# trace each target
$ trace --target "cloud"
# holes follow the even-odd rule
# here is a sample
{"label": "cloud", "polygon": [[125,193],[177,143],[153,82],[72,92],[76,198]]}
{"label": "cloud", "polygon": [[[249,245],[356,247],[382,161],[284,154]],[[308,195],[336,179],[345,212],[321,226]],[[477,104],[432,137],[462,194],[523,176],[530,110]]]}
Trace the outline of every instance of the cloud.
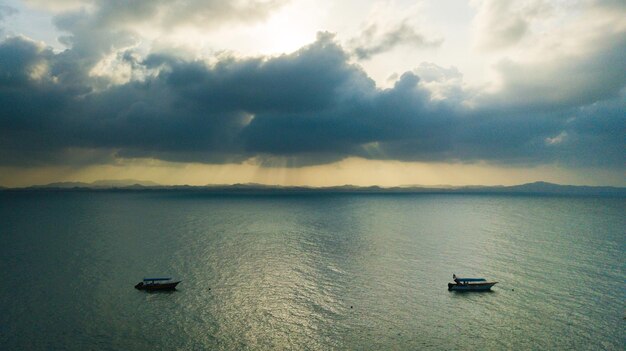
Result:
{"label": "cloud", "polygon": [[350,40],[350,45],[353,49],[354,54],[360,59],[368,59],[375,55],[389,51],[399,46],[404,45],[411,46],[415,48],[437,47],[441,45],[444,40],[438,39],[429,39],[423,34],[419,32],[413,27],[408,24],[406,20],[395,27],[381,33],[378,24],[370,24],[363,32],[360,37]]}
{"label": "cloud", "polygon": [[560,146],[564,162],[578,162],[585,159],[590,165],[598,167],[624,167],[624,152],[626,145],[625,137],[626,131],[626,117],[625,113],[626,89],[622,90],[616,98],[595,103],[578,108],[575,115],[566,122],[564,130],[567,134],[567,138]]}
{"label": "cloud", "polygon": [[133,1],[115,0],[99,0],[94,2],[96,9],[94,15],[99,25],[109,27],[113,26],[120,27],[135,27],[142,24],[149,24],[152,30],[157,29],[170,30],[177,27],[196,27],[207,28],[229,22],[252,22],[267,18],[268,15],[288,2],[287,0],[267,0],[263,1],[247,0],[240,1],[200,0],[173,1],[169,0],[137,0]]}
{"label": "cloud", "polygon": [[25,0],[29,5],[58,13],[79,12],[87,12],[93,15],[94,25],[103,26],[132,26],[148,22],[152,26],[163,28],[194,25],[201,26],[209,26],[229,21],[251,21],[264,18],[278,8],[286,4],[289,0],[271,0],[259,1],[253,0],[231,1],[209,0],[135,0],[131,1],[121,0]]}
{"label": "cloud", "polygon": [[71,48],[65,52],[69,56],[73,56],[75,63],[80,64],[85,69],[89,69],[103,57],[109,53],[124,49],[136,45],[140,40],[136,33],[121,27],[117,27],[99,26],[94,16],[83,10],[74,12],[66,12],[56,16],[54,19],[54,23],[57,28],[69,34],[59,38],[59,42]]}
{"label": "cloud", "polygon": [[500,59],[494,67],[499,79],[498,88],[491,93],[483,94],[476,103],[493,107],[506,105],[511,109],[515,108],[543,110],[581,106],[617,97],[626,84],[626,61],[622,59],[626,54],[626,22],[623,15],[626,15],[626,6],[621,14],[603,4],[585,8],[577,22],[559,29],[550,35],[545,35],[533,45],[526,45],[525,55],[512,58],[507,57]]}
{"label": "cloud", "polygon": [[55,12],[75,10],[79,9],[82,7],[88,6],[93,2],[89,0],[56,0],[52,1],[48,0],[23,0],[23,2],[32,7],[49,11],[53,11]]}
{"label": "cloud", "polygon": [[607,99],[617,98],[626,83],[626,62],[622,59],[626,53],[626,38],[621,34],[607,37],[598,46],[598,50],[593,52],[575,56],[565,55],[559,55],[550,60],[539,62],[516,62],[509,60],[502,60],[496,65],[496,69],[501,79],[501,88],[493,94],[485,94],[478,99],[480,104],[494,107],[498,105],[507,106],[511,109],[527,109],[535,111],[582,106]]}
{"label": "cloud", "polygon": [[509,47],[519,42],[529,33],[532,22],[537,19],[545,16],[550,13],[552,9],[545,1],[541,0],[510,1],[508,0],[484,0],[478,3],[478,12],[474,20],[474,29],[478,47],[482,49],[495,50]]}
{"label": "cloud", "polygon": [[[160,41],[167,42],[168,35],[182,35],[190,30],[200,31],[206,36],[209,30],[215,29],[226,24],[248,24],[264,20],[274,11],[284,5],[289,0],[267,0],[263,1],[247,0],[240,1],[194,0],[139,0],[135,1],[115,0],[67,0],[51,2],[35,0],[29,0],[30,5],[46,9],[55,13],[52,19],[53,25],[63,34],[57,40],[68,48],[55,60],[68,67],[64,78],[79,81],[89,81],[94,89],[104,88],[108,85],[127,81],[142,68],[131,72],[129,67],[130,61],[123,58],[129,55],[148,55]],[[177,53],[178,56],[194,56],[187,52],[173,48],[161,48],[161,52]],[[100,76],[100,82],[94,82],[91,76]]]}
{"label": "cloud", "polygon": [[624,1],[618,0],[594,0],[590,1],[591,5],[598,7],[604,8],[611,11],[626,11],[626,4]]}
{"label": "cloud", "polygon": [[463,83],[463,74],[455,67],[442,67],[433,63],[426,62],[422,62],[419,66],[411,71],[421,78],[421,84],[431,92],[431,99],[444,100],[449,102],[462,103],[466,100],[471,99],[473,93],[469,90],[464,88]]}
{"label": "cloud", "polygon": [[[210,63],[202,58],[191,59],[162,52],[143,53],[136,48],[140,39],[132,28],[107,23],[105,13],[80,10],[57,15],[55,24],[71,35],[63,39],[70,48],[59,53],[20,36],[0,42],[0,165],[37,165],[70,163],[105,164],[132,158],[148,158],[178,162],[227,163],[255,160],[265,166],[286,164],[293,167],[325,163],[354,156],[371,159],[414,161],[474,162],[486,161],[499,164],[542,164],[558,162],[573,166],[588,165],[623,168],[625,90],[624,33],[600,31],[603,41],[591,36],[584,49],[560,50],[540,60],[502,60],[496,67],[502,81],[497,91],[470,90],[463,85],[462,74],[455,68],[426,63],[401,75],[393,87],[381,90],[358,65],[351,63],[351,52],[338,44],[330,33],[320,33],[316,41],[293,53],[274,57],[239,57],[224,55],[213,57]],[[406,42],[423,43],[414,30],[403,26],[380,36],[376,28],[369,35],[377,40],[363,51],[369,56]],[[109,54],[129,72],[125,79],[113,79],[94,74],[94,68]],[[159,5],[136,3],[149,8],[126,16],[157,16]]]}
{"label": "cloud", "polygon": [[159,40],[167,40],[168,36],[179,39],[194,31],[206,36],[208,31],[218,29],[226,24],[235,25],[248,25],[265,20],[275,11],[289,2],[289,0],[248,0],[234,1],[208,0],[137,0],[133,1],[119,0],[66,0],[54,1],[26,0],[29,5],[49,11],[53,14],[52,23],[63,35],[57,39],[68,48],[67,56],[74,56],[74,64],[85,70],[110,57],[132,48],[142,47],[143,52],[150,52],[150,45],[156,45]]}
{"label": "cloud", "polygon": [[18,10],[10,6],[6,5],[0,5],[0,38],[1,38],[4,31],[4,29],[2,25],[2,23],[6,17],[13,15],[19,12],[18,11]]}
{"label": "cloud", "polygon": [[6,5],[0,5],[0,21],[5,20],[3,19],[14,14],[18,13],[18,10],[10,6]]}

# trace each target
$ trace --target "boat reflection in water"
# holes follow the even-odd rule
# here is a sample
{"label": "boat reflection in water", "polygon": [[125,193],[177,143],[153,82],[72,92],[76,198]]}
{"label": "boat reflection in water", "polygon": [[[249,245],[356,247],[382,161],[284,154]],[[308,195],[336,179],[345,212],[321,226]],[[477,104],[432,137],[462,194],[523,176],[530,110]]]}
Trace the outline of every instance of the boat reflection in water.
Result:
{"label": "boat reflection in water", "polygon": [[180,281],[170,282],[171,278],[144,278],[143,281],[135,285],[135,288],[139,290],[154,291],[167,291],[176,290],[176,286],[180,283]]}
{"label": "boat reflection in water", "polygon": [[460,278],[453,274],[454,283],[448,283],[448,290],[453,291],[488,291],[498,282],[488,282],[483,278]]}

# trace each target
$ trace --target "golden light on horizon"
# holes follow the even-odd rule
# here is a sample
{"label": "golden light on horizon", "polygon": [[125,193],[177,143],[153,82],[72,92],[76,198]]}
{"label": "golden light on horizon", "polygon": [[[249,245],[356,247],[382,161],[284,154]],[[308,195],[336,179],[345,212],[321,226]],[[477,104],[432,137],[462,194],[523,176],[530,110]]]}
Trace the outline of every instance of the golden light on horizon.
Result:
{"label": "golden light on horizon", "polygon": [[10,167],[0,167],[0,186],[13,187],[21,187],[33,185],[42,185],[54,182],[91,182],[101,180],[113,180],[130,179],[155,182],[164,185],[187,185],[198,186],[216,184],[258,183],[267,185],[324,187],[345,185],[368,186],[376,185],[384,187],[415,185],[431,186],[446,185],[458,186],[469,185],[514,185],[542,180],[555,183],[578,185],[612,185],[621,186],[624,181],[611,172],[602,172],[596,169],[588,169],[573,175],[566,169],[551,165],[531,167],[501,167],[484,163],[467,164],[455,163],[429,163],[369,160],[358,158],[349,158],[335,163],[296,168],[283,166],[265,167],[252,163],[214,165],[194,163],[172,163],[149,159],[127,161],[117,165],[100,165],[77,168],[57,166],[24,168]]}

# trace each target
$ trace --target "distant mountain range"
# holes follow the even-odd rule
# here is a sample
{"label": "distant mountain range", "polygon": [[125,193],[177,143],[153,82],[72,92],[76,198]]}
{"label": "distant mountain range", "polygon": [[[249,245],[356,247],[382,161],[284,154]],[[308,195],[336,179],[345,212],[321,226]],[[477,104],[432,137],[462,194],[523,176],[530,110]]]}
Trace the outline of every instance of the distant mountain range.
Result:
{"label": "distant mountain range", "polygon": [[279,186],[250,183],[246,184],[196,186],[182,185],[161,185],[154,182],[129,179],[122,180],[101,180],[90,183],[78,182],[60,182],[21,188],[0,188],[1,191],[60,190],[175,190],[198,191],[213,193],[262,194],[315,193],[352,193],[375,194],[426,193],[475,194],[509,194],[564,195],[609,196],[626,196],[626,188],[622,187],[602,186],[585,186],[563,185],[544,182],[537,182],[511,186],[438,186],[434,187],[418,186],[383,187],[375,186],[362,187],[349,185],[327,187]]}
{"label": "distant mountain range", "polygon": [[137,187],[157,187],[162,186],[155,182],[130,179],[123,179],[121,180],[100,180],[89,183],[81,182],[57,182],[44,185],[39,185],[28,187],[28,189],[39,188],[70,189],[75,188],[86,188],[101,189]]}

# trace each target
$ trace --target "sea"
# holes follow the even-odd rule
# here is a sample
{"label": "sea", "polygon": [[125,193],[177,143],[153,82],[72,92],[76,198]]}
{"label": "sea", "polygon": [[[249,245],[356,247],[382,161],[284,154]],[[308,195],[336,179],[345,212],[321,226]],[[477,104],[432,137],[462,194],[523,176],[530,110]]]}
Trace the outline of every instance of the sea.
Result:
{"label": "sea", "polygon": [[[0,195],[0,350],[546,350],[624,350],[626,343],[626,197],[615,197],[482,194],[353,194],[347,193],[235,194],[180,190],[156,191],[4,191]],[[453,275],[498,281],[490,293],[463,293],[447,291]],[[133,286],[147,276],[182,280],[176,291],[155,293],[136,290]]]}

